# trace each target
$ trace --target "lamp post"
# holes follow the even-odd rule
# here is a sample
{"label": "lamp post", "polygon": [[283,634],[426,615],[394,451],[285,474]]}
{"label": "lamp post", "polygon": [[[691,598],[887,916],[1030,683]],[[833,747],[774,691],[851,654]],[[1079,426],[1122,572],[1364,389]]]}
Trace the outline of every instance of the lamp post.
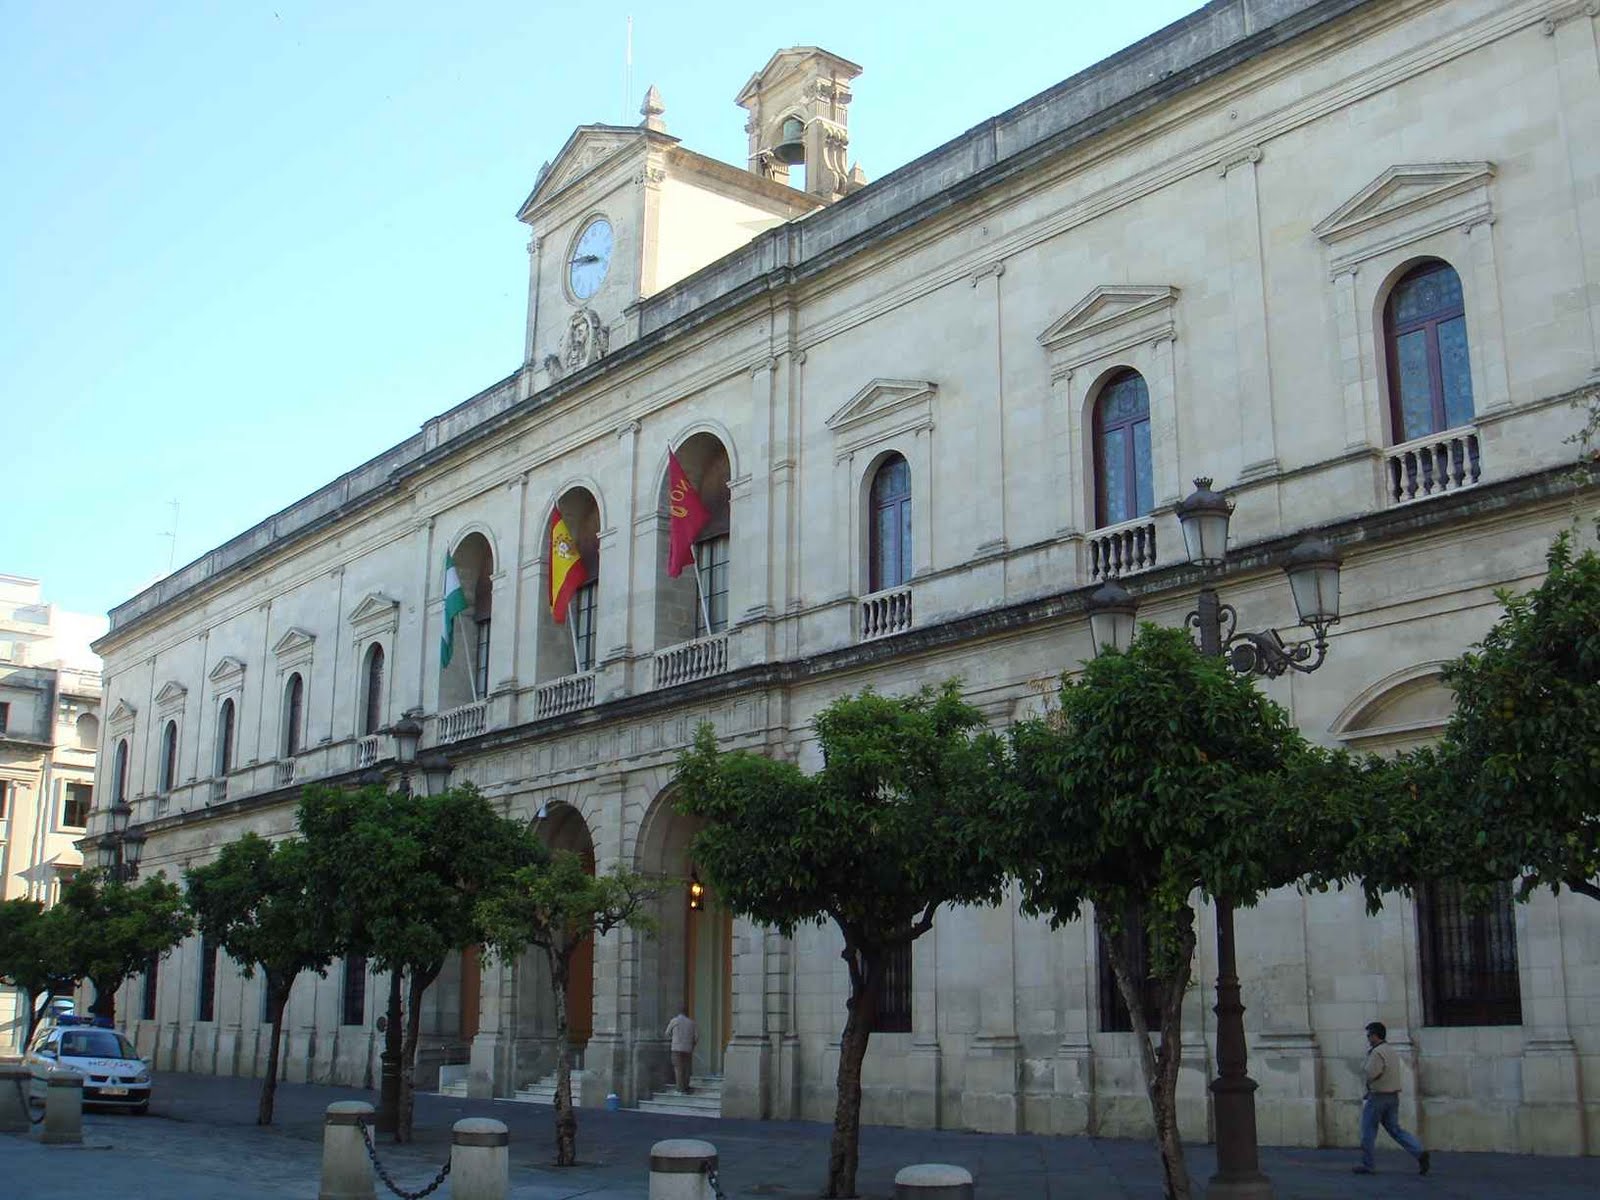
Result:
{"label": "lamp post", "polygon": [[[398,1129],[402,1046],[401,1007],[401,971],[392,968],[386,1014],[381,1022],[384,1044],[380,1057],[379,1107],[374,1124],[379,1132],[393,1134]],[[407,712],[389,730],[394,746],[394,760],[399,771],[398,792],[406,797],[413,794],[412,771],[420,771],[425,795],[435,795],[445,791],[453,768],[447,757],[437,749],[418,756],[423,727],[414,712]],[[375,767],[362,773],[360,780],[364,785],[385,783],[384,774]]]}
{"label": "lamp post", "polygon": [[118,800],[109,811],[108,829],[96,840],[94,847],[98,864],[108,878],[121,883],[129,882],[137,876],[139,863],[147,836],[141,829],[129,829],[132,812],[131,806],[124,800]]}
{"label": "lamp post", "polygon": [[[1226,659],[1239,674],[1278,677],[1290,670],[1308,674],[1321,666],[1327,654],[1327,628],[1339,620],[1339,553],[1327,540],[1312,537],[1295,546],[1284,563],[1300,622],[1313,632],[1310,640],[1289,644],[1276,631],[1238,632],[1236,610],[1223,602],[1209,581],[1204,583],[1185,624],[1197,631],[1202,653]],[[1206,1189],[1207,1200],[1272,1200],[1272,1185],[1259,1166],[1254,1094],[1258,1084],[1248,1076],[1242,1004],[1237,969],[1232,901],[1215,897],[1218,971],[1216,997],[1218,1076],[1210,1084],[1213,1093],[1218,1166]],[[1222,567],[1233,504],[1211,488],[1211,478],[1196,478],[1196,490],[1176,507],[1189,561],[1208,573]],[[1086,601],[1095,653],[1125,649],[1132,639],[1136,600],[1115,580],[1103,584]]]}

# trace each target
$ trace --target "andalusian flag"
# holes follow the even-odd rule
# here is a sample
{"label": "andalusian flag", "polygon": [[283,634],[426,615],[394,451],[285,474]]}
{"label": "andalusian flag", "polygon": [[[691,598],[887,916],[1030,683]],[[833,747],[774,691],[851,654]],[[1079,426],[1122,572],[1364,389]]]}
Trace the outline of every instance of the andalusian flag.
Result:
{"label": "andalusian flag", "polygon": [[558,507],[552,513],[550,527],[550,588],[549,597],[552,615],[556,623],[564,623],[571,600],[578,588],[588,581],[588,572],[577,547],[576,542]]}
{"label": "andalusian flag", "polygon": [[467,609],[467,601],[452,556],[447,552],[445,562],[444,597],[444,621],[440,652],[441,668],[449,666],[453,652],[453,635],[456,618]]}

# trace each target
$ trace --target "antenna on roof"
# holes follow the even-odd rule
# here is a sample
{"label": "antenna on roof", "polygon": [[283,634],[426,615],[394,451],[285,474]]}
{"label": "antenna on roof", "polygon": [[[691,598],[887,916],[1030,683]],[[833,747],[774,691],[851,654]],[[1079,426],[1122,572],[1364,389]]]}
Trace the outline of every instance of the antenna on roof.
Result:
{"label": "antenna on roof", "polygon": [[622,116],[619,124],[626,124],[630,123],[632,109],[631,101],[632,75],[632,37],[633,19],[630,14],[626,19],[625,58],[623,83],[624,89]]}
{"label": "antenna on roof", "polygon": [[167,571],[170,575],[174,567],[179,514],[179,502],[176,498],[168,502],[173,509],[172,526],[170,530],[158,535],[169,539],[169,559]]}

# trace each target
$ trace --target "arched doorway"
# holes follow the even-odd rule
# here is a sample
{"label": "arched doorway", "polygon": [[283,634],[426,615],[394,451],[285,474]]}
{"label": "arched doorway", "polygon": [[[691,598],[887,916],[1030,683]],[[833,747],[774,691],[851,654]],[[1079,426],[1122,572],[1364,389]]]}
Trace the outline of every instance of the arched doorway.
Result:
{"label": "arched doorway", "polygon": [[464,537],[452,551],[451,557],[467,606],[444,632],[451,645],[450,663],[441,667],[439,680],[438,709],[444,711],[484,699],[488,692],[489,651],[495,572],[494,552],[484,534],[473,532]]}
{"label": "arched doorway", "polygon": [[[707,882],[700,880],[688,847],[702,822],[676,812],[668,792],[655,799],[641,827],[635,869],[647,876],[667,881],[654,903],[659,935],[641,944],[639,1011],[641,1041],[660,1040],[667,1022],[683,1004],[699,1026],[699,1038],[693,1065],[696,1074],[717,1075],[722,1072],[724,1051],[732,1032],[732,919]],[[692,882],[703,884],[698,900],[692,896]],[[667,1078],[665,1053],[663,1049],[661,1081]]]}

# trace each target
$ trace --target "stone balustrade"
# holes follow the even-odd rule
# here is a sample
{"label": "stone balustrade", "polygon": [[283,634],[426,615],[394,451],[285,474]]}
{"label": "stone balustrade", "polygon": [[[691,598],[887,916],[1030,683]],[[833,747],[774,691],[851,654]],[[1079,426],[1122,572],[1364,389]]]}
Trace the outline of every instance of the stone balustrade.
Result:
{"label": "stone balustrade", "polygon": [[724,632],[682,643],[656,652],[654,659],[654,686],[659,689],[725,673],[728,668],[728,635]]}
{"label": "stone balustrade", "polygon": [[872,593],[860,599],[858,614],[858,637],[860,641],[869,641],[903,632],[911,628],[913,623],[912,591],[909,584]]}
{"label": "stone balustrade", "polygon": [[595,697],[595,676],[592,671],[565,676],[538,686],[535,698],[535,718],[541,719],[579,710],[593,705]]}
{"label": "stone balustrade", "polygon": [[438,713],[436,743],[440,745],[449,744],[482,734],[488,730],[488,702],[485,698]]}
{"label": "stone balustrade", "polygon": [[1154,568],[1157,564],[1156,525],[1148,517],[1094,531],[1086,539],[1091,579],[1098,581],[1123,576]]}
{"label": "stone balustrade", "polygon": [[292,785],[295,781],[297,764],[294,758],[279,759],[276,764],[275,781],[279,787]]}
{"label": "stone balustrade", "polygon": [[381,733],[359,737],[355,744],[355,767],[359,770],[373,766],[382,755],[384,737]]}
{"label": "stone balustrade", "polygon": [[1478,431],[1472,427],[1461,427],[1397,445],[1386,451],[1386,491],[1391,502],[1397,505],[1458,491],[1476,485],[1481,478],[1481,461]]}

